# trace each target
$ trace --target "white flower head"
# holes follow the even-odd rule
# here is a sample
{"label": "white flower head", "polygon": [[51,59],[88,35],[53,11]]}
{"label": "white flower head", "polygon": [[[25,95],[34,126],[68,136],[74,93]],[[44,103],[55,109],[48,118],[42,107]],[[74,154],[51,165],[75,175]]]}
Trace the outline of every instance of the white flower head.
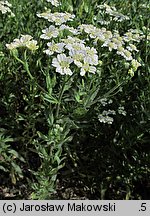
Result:
{"label": "white flower head", "polygon": [[136,60],[134,58],[131,62],[132,67],[134,71],[135,72],[138,68],[139,67],[142,65]]}
{"label": "white flower head", "polygon": [[72,28],[74,27],[70,27],[68,26],[63,24],[63,25],[60,26],[59,30],[67,30],[73,34],[76,35],[80,34],[80,32],[76,29]]}
{"label": "white flower head", "polygon": [[69,52],[69,54],[73,59],[75,65],[79,67],[82,67],[82,63],[84,59],[84,55],[85,56],[83,51],[81,50],[82,51],[77,51],[73,49],[72,48]]}
{"label": "white flower head", "polygon": [[117,49],[117,45],[113,42],[110,40],[106,41],[105,42],[102,46],[103,47],[108,47],[109,51],[112,51],[112,49]]}
{"label": "white flower head", "polygon": [[57,0],[46,0],[46,1],[51,3],[53,6],[57,7],[62,4]]}
{"label": "white flower head", "polygon": [[29,35],[21,35],[21,38],[19,39],[14,39],[14,41],[10,44],[6,44],[7,48],[9,49],[13,49],[18,47],[22,47],[26,46],[26,43],[30,41],[31,41],[31,40],[33,37]]}
{"label": "white flower head", "polygon": [[126,116],[127,112],[125,110],[123,106],[119,106],[118,109],[118,113],[121,115]]}
{"label": "white flower head", "polygon": [[128,61],[132,60],[133,59],[132,56],[131,52],[125,49],[121,46],[117,48],[117,54],[122,56]]}
{"label": "white flower head", "polygon": [[8,7],[12,7],[12,3],[11,5],[7,0],[3,1],[0,1],[1,4],[3,5],[7,5]]}
{"label": "white flower head", "polygon": [[78,39],[80,38],[68,36],[67,39],[62,39],[63,42],[67,45],[68,44],[72,44],[77,43],[84,44],[85,43],[84,40]]}
{"label": "white flower head", "polygon": [[27,41],[31,41],[29,40],[33,38],[29,35],[21,35],[23,36],[19,39],[14,39],[14,41],[12,43],[8,44],[6,44],[6,47],[11,50],[22,46],[25,46],[25,44]]}
{"label": "white flower head", "polygon": [[112,124],[114,120],[112,117],[108,116],[104,116],[103,114],[99,114],[98,117],[98,119],[101,123]]}
{"label": "white flower head", "polygon": [[37,41],[36,40],[33,40],[26,42],[26,46],[29,50],[33,51],[37,50],[39,46],[37,46]]}
{"label": "white flower head", "polygon": [[124,50],[122,53],[122,55],[125,59],[129,61],[133,59],[132,56],[131,52],[127,50]]}
{"label": "white flower head", "polygon": [[74,60],[70,57],[68,57],[64,54],[59,54],[58,53],[57,58],[53,58],[52,63],[53,66],[56,67],[56,72],[60,73],[62,75],[72,75],[72,73],[73,73],[69,67],[70,67],[70,65],[73,61]]}
{"label": "white flower head", "polygon": [[123,37],[124,41],[128,42],[132,41],[139,42],[144,38],[143,32],[139,31],[141,30],[133,29],[129,29],[131,30],[127,30],[129,31],[125,33]]}
{"label": "white flower head", "polygon": [[15,49],[19,46],[13,42],[9,44],[6,44],[7,49],[12,50],[13,50]]}
{"label": "white flower head", "polygon": [[14,41],[12,43],[8,44],[6,44],[6,47],[11,50],[15,49],[19,47],[26,47],[31,50],[33,51],[37,49],[38,49],[37,42],[37,41],[32,39],[33,37],[29,35],[21,35],[21,38],[19,39],[14,39]]}
{"label": "white flower head", "polygon": [[[66,23],[68,21],[72,21],[74,18],[76,16],[66,12],[64,13],[62,13],[54,12],[56,13],[52,14],[51,18],[53,22],[55,22],[56,25],[61,25],[62,23]],[[51,20],[49,19],[47,20],[51,22]]]}
{"label": "white flower head", "polygon": [[50,27],[43,30],[42,29],[42,33],[45,33],[41,35],[40,38],[48,40],[49,39],[54,38],[52,37],[56,38],[59,34],[59,30],[56,28],[54,27],[56,26],[51,25]]}
{"label": "white flower head", "polygon": [[85,49],[85,61],[89,63],[91,65],[98,65],[98,59],[97,50],[96,49],[92,47],[93,48],[87,47]]}
{"label": "white flower head", "polygon": [[104,29],[103,27],[103,31],[102,31],[105,38],[105,40],[110,40],[113,36],[113,35],[111,31],[106,31],[105,27]]}
{"label": "white flower head", "polygon": [[1,10],[2,14],[11,13],[11,15],[14,15],[11,10],[10,8],[13,6],[7,1],[0,1],[0,12]]}
{"label": "white flower head", "polygon": [[84,32],[86,32],[92,39],[95,38],[103,36],[102,35],[102,33],[101,29],[97,28],[94,26],[90,24],[91,25],[83,24],[78,27],[81,32],[84,30]]}
{"label": "white flower head", "polygon": [[67,12],[63,13],[56,12],[52,13],[49,11],[39,14],[37,14],[38,17],[47,19],[49,22],[54,22],[56,26],[57,25],[60,25],[67,22],[68,21],[72,21],[74,19],[75,15],[68,13]]}
{"label": "white flower head", "polygon": [[51,10],[50,9],[42,13],[37,13],[37,15],[39,18],[43,18],[48,19],[51,13]]}
{"label": "white flower head", "polygon": [[135,51],[138,52],[139,51],[135,45],[134,44],[130,44],[126,47],[129,51],[133,52],[131,51]]}
{"label": "white flower head", "polygon": [[102,123],[112,124],[114,120],[113,118],[108,115],[116,115],[116,112],[113,110],[105,110],[100,114],[98,116],[98,120]]}
{"label": "white flower head", "polygon": [[112,38],[112,42],[117,46],[115,47],[119,47],[123,45],[124,43],[123,39],[121,39],[123,38],[118,35],[116,35],[116,36]]}
{"label": "white flower head", "polygon": [[69,50],[73,50],[71,49],[78,51],[85,50],[85,45],[82,43],[75,42],[73,43],[69,43],[64,47],[68,49]]}
{"label": "white flower head", "polygon": [[61,53],[65,50],[64,49],[65,44],[63,43],[54,43],[53,41],[48,43],[47,42],[48,49],[44,51],[47,55],[53,55],[55,51],[57,53]]}
{"label": "white flower head", "polygon": [[96,67],[92,66],[87,62],[84,62],[84,65],[83,63],[80,71],[80,75],[83,76],[87,73],[85,72],[89,72],[95,74],[96,70]]}
{"label": "white flower head", "polygon": [[31,40],[32,39],[34,38],[30,35],[21,35],[20,42],[25,44]]}
{"label": "white flower head", "polygon": [[83,24],[79,26],[80,31],[84,31],[83,30],[87,33],[90,34],[92,30],[93,31],[94,31],[96,27],[91,24],[87,25],[89,24]]}
{"label": "white flower head", "polygon": [[133,36],[132,32],[128,32],[124,34],[123,38],[125,42],[129,42],[133,40]]}

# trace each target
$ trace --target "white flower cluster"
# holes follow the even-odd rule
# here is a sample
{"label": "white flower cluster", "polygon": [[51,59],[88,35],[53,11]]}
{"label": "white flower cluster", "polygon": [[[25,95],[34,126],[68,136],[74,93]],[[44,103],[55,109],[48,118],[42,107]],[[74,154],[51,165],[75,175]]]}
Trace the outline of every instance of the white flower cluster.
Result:
{"label": "white flower cluster", "polygon": [[[52,65],[56,68],[56,72],[60,73],[62,75],[71,75],[74,73],[71,69],[71,65],[75,65],[80,71],[80,75],[83,76],[88,72],[95,74],[96,70],[96,66],[99,64],[98,55],[96,48],[85,45],[87,41],[89,43],[88,39],[93,41],[93,45],[97,45],[98,41],[100,41],[100,47],[108,47],[109,51],[116,50],[116,53],[124,58],[128,61],[133,61],[133,53],[138,51],[137,47],[132,43],[137,39],[141,40],[142,36],[137,32],[135,30],[131,30],[122,36],[120,35],[118,31],[114,31],[113,33],[105,28],[98,28],[90,24],[83,24],[78,26],[78,28],[73,28],[63,23],[65,23],[74,19],[75,16],[67,12],[63,13],[55,12],[53,13],[49,10],[43,13],[37,14],[38,17],[47,19],[50,23],[51,22],[55,23],[47,28],[42,30],[42,35],[39,37],[46,40],[52,40],[47,43],[47,49],[43,52],[50,56],[55,55],[52,60]],[[108,6],[104,3],[104,7],[108,13],[112,14],[112,11],[116,11],[116,9]],[[88,36],[85,41],[77,37],[77,35],[81,36],[84,31]],[[72,34],[75,36],[68,36]],[[66,38],[62,38],[63,35]]]}
{"label": "white flower cluster", "polygon": [[129,20],[129,17],[125,15],[121,14],[123,13],[118,12],[116,8],[113,6],[112,7],[108,5],[105,3],[102,5],[98,5],[98,8],[102,10],[104,10],[104,11],[108,16],[109,14],[111,18],[112,16],[112,20],[116,21],[121,22],[125,20]]}
{"label": "white flower cluster", "polygon": [[129,29],[123,36],[123,40],[126,42],[134,41],[135,42],[139,42],[145,37],[142,31],[135,29]]}
{"label": "white flower cluster", "polygon": [[109,104],[113,103],[112,99],[103,98],[99,100],[101,101],[99,102],[103,105],[101,106],[105,106]]}
{"label": "white flower cluster", "polygon": [[139,66],[140,68],[141,64],[136,60],[134,58],[131,62],[131,67],[128,71],[128,75],[129,74],[132,76],[134,76],[134,72],[136,72]]}
{"label": "white flower cluster", "polygon": [[61,3],[57,0],[46,0],[46,1],[51,3],[53,6],[58,7]]}
{"label": "white flower cluster", "polygon": [[102,123],[112,124],[114,120],[113,118],[108,115],[114,115],[117,113],[113,110],[107,110],[109,111],[104,110],[101,115],[100,113],[98,116],[98,120]]}
{"label": "white flower cluster", "polygon": [[10,50],[17,49],[15,48],[22,47],[26,47],[30,50],[33,51],[37,49],[38,49],[37,42],[36,40],[33,40],[33,37],[29,35],[21,35],[21,38],[19,39],[14,39],[14,41],[12,43],[8,44],[6,44],[6,47]]}
{"label": "white flower cluster", "polygon": [[[118,55],[120,55],[126,59],[127,61],[131,61],[133,59],[132,54],[133,51],[138,51],[135,45],[131,43],[129,43],[130,41],[141,40],[143,37],[144,36],[135,30],[130,30],[130,32],[128,32],[123,36],[121,37],[118,31],[114,32],[114,35],[111,31],[107,31],[106,28],[96,28],[96,27],[92,25],[87,25],[83,24],[79,26],[80,31],[82,31],[86,32],[89,36],[90,38],[95,40],[94,43],[95,44],[99,41],[103,42],[102,43],[101,47],[108,47],[109,51],[116,50]],[[130,38],[129,36],[130,33]]]}
{"label": "white flower cluster", "polygon": [[119,114],[125,116],[126,116],[127,112],[125,110],[123,106],[119,106],[118,111]]}
{"label": "white flower cluster", "polygon": [[[56,53],[57,53],[57,56],[52,59],[52,66],[56,68],[56,72],[60,73],[62,75],[72,75],[73,73],[69,66],[73,63],[80,69],[80,76],[84,76],[86,72],[96,73],[96,67],[94,66],[98,65],[98,57],[96,49],[92,47],[86,46],[84,41],[79,39],[80,38],[74,37],[68,36],[68,37],[64,39],[60,39],[60,40],[59,44],[54,42],[54,38],[58,37],[59,33],[65,30],[69,31],[70,32],[75,35],[81,34],[80,33],[80,31],[68,26],[61,23],[65,22],[74,18],[74,15],[72,15],[68,13],[49,13],[47,14],[41,14],[37,16],[43,17],[47,19],[51,18],[51,22],[52,20],[59,25],[60,24],[63,24],[57,27],[56,27],[52,24],[50,27],[43,30],[42,31],[43,34],[39,38],[46,39],[53,39],[52,41],[47,43],[48,49],[44,50],[44,53],[51,56],[52,55]],[[58,19],[55,18],[60,18]],[[66,55],[69,54],[68,56]]]}
{"label": "white flower cluster", "polygon": [[76,29],[72,27],[70,27],[66,25],[65,26],[64,24],[60,26],[59,30],[67,30],[73,34],[73,35],[77,35],[81,33]]}
{"label": "white flower cluster", "polygon": [[76,16],[67,12],[63,13],[58,13],[60,12],[51,13],[49,10],[43,13],[37,14],[38,17],[43,18],[49,21],[50,22],[54,22],[56,26],[57,25],[60,25],[67,22],[68,21],[72,21],[75,17]]}
{"label": "white flower cluster", "polygon": [[[128,41],[127,42],[127,37],[126,33],[122,38],[120,35],[117,31],[113,33],[111,31],[107,31],[106,28],[96,28],[95,26],[91,25],[87,25],[83,24],[78,27],[78,30],[63,24],[59,27],[54,27],[56,26],[52,25],[50,27],[43,30],[42,31],[43,34],[39,38],[50,40],[48,39],[57,38],[59,34],[59,33],[65,29],[69,30],[71,32],[76,35],[80,33],[81,35],[82,31],[83,31],[88,34],[91,39],[94,39],[94,41],[98,41],[98,40],[102,43],[100,47],[108,47],[109,51],[116,50],[117,54],[122,56],[123,57],[128,61],[134,62],[135,61],[132,56],[132,52],[138,52],[136,46]],[[84,76],[86,72],[95,73],[96,71],[96,67],[94,66],[98,65],[98,56],[97,51],[94,47],[90,47],[85,45],[85,41],[78,38],[79,37],[73,37],[69,36],[65,39],[60,39],[60,43],[56,43],[53,41],[47,43],[48,48],[44,52],[48,55],[52,55],[56,53],[61,54],[64,52],[67,52],[73,61],[68,64],[67,68],[70,68],[69,67],[72,62],[79,68],[80,68],[80,76]],[[53,64],[54,67],[58,66],[59,67],[55,70],[61,74],[65,74],[65,67],[62,66],[63,64],[60,66],[64,68],[61,71],[60,68],[56,63],[56,58],[55,60],[55,64]],[[58,56],[57,60],[60,64],[60,61],[66,60],[66,53],[65,56]],[[72,75],[71,74],[73,73],[67,69],[66,74]],[[132,29],[132,33],[135,37],[136,33]],[[137,66],[140,66],[137,61]],[[130,70],[129,73],[131,72]]]}
{"label": "white flower cluster", "polygon": [[111,31],[107,31],[106,28],[98,28],[94,26],[91,24],[81,24],[83,25],[79,25],[79,30],[82,32],[83,31],[89,35],[90,37],[90,38],[102,41],[103,42],[107,39],[111,38],[112,37],[112,33]]}
{"label": "white flower cluster", "polygon": [[2,13],[3,14],[9,13],[12,15],[10,16],[15,16],[14,13],[13,14],[10,8],[13,6],[7,1],[0,1],[0,10]]}
{"label": "white flower cluster", "polygon": [[[98,120],[102,123],[112,124],[114,120],[112,116],[116,115],[116,111],[112,110],[105,110],[100,114],[98,116]],[[119,106],[117,111],[118,113],[119,114],[125,116],[126,116],[127,112],[125,110],[123,106]],[[102,102],[103,106],[104,106],[113,102],[112,101],[111,99],[109,100],[105,98],[102,98],[104,99],[99,102]]]}
{"label": "white flower cluster", "polygon": [[52,38],[54,38],[58,37],[59,33],[65,30],[69,31],[70,32],[74,35],[77,35],[81,33],[78,31],[78,30],[63,24],[63,26],[62,24],[59,28],[54,26],[55,25],[51,25],[47,28],[42,30],[42,34],[43,33],[40,37],[40,38],[48,40]]}
{"label": "white flower cluster", "polygon": [[[68,38],[66,39],[62,39],[60,43],[56,43],[53,41],[49,43],[47,43],[48,49],[44,51],[45,53],[49,55],[53,55],[55,53],[59,53],[56,58],[53,58],[52,63],[53,66],[56,67],[56,72],[60,73],[62,75],[66,74],[68,75],[72,75],[73,72],[72,72],[70,68],[70,64],[73,63],[80,69],[80,75],[83,76],[84,76],[86,72],[95,73],[96,71],[96,67],[94,66],[98,65],[98,57],[96,49],[92,47],[91,49],[89,46],[84,46],[84,41],[79,41],[81,40],[75,37],[68,36]],[[70,56],[65,56],[67,55],[63,53],[65,50],[69,55]]]}
{"label": "white flower cluster", "polygon": [[60,39],[67,44],[79,43],[80,44],[85,44],[85,41],[78,38],[79,37],[74,37],[68,36],[67,39]]}
{"label": "white flower cluster", "polygon": [[141,9],[150,9],[150,4],[148,4],[141,2],[141,4],[139,5]]}

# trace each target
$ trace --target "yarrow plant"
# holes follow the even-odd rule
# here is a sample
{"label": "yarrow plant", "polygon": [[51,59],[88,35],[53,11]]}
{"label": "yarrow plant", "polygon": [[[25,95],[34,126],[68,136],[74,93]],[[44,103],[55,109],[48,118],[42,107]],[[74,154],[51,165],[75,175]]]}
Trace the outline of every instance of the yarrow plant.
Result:
{"label": "yarrow plant", "polygon": [[[36,149],[44,165],[40,167],[37,177],[38,182],[35,186],[36,190],[41,192],[34,196],[37,198],[40,193],[47,198],[49,193],[53,192],[47,188],[54,189],[56,181],[58,170],[63,167],[64,162],[61,162],[65,159],[62,156],[63,146],[73,138],[70,135],[70,129],[74,126],[78,127],[68,116],[65,111],[68,101],[74,104],[75,108],[72,113],[79,116],[89,111],[91,106],[98,101],[103,107],[107,104],[111,104],[112,102],[110,98],[109,100],[104,96],[109,95],[109,92],[102,97],[100,92],[101,84],[101,73],[105,67],[103,64],[103,56],[108,52],[108,61],[110,53],[114,52],[118,59],[118,64],[121,69],[128,72],[122,77],[121,71],[115,87],[110,90],[110,94],[124,83],[133,75],[141,64],[136,59],[136,54],[138,50],[135,44],[137,40],[142,40],[143,35],[135,30],[131,30],[122,35],[116,30],[112,31],[89,24],[81,24],[75,28],[65,23],[69,23],[75,19],[75,15],[67,12],[56,12],[52,13],[49,9],[45,13],[37,13],[37,17],[46,19],[50,24],[49,26],[42,30],[39,40],[39,44],[43,42],[43,47],[46,40],[48,48],[44,48],[43,53],[48,61],[47,69],[42,68],[42,61],[40,70],[43,74],[46,82],[41,86],[34,77],[30,68],[26,54],[26,49],[33,51],[35,51],[39,48],[38,43],[31,35],[21,35],[20,39],[16,39],[11,43],[6,45],[7,48],[12,51],[22,47],[24,52],[24,59],[20,59],[14,52],[14,56],[16,60],[22,63],[30,78],[32,80],[30,89],[35,89],[39,88],[41,100],[48,104],[45,109],[48,114],[48,118],[47,122],[48,126],[48,131],[47,135],[37,132],[39,139],[35,141]],[[105,123],[112,124],[114,120],[112,116],[116,115],[116,111],[110,109],[104,110],[98,116],[99,123]],[[105,5],[106,11],[115,18],[119,16],[114,8],[111,8]],[[46,0],[56,7],[60,5],[58,1]],[[125,116],[126,112],[121,106],[117,112]],[[43,192],[44,184],[44,179],[46,179],[45,184],[48,191]],[[55,88],[57,80],[59,78],[59,85],[58,89]],[[126,70],[125,62],[129,65]],[[117,63],[112,61],[115,67]],[[127,19],[125,15],[123,19]],[[61,105],[63,108],[61,111]]]}

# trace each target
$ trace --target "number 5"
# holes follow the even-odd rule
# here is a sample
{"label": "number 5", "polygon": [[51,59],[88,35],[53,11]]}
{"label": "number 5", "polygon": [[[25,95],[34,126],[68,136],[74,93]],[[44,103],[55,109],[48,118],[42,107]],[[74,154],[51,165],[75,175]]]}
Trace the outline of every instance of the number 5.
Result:
{"label": "number 5", "polygon": [[141,211],[146,211],[146,203],[142,203],[141,206]]}

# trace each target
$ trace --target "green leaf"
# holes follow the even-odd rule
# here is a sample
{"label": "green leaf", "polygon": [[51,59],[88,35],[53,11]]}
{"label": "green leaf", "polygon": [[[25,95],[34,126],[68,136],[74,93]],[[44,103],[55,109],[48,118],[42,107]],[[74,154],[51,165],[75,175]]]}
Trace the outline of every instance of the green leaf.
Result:
{"label": "green leaf", "polygon": [[55,161],[57,161],[58,166],[61,162],[61,161],[58,155],[55,155],[54,160]]}
{"label": "green leaf", "polygon": [[93,94],[89,94],[89,95],[84,105],[87,109],[88,108],[93,104],[93,102],[97,95],[99,91],[99,88],[96,89],[96,90],[91,93]]}
{"label": "green leaf", "polygon": [[45,93],[44,92],[43,97],[44,100],[49,102],[50,103],[54,104],[58,104],[58,100],[51,95]]}
{"label": "green leaf", "polygon": [[20,167],[20,165],[19,167],[16,163],[12,162],[11,164],[14,169],[14,170],[21,178],[23,176],[22,171]]}
{"label": "green leaf", "polygon": [[1,138],[0,136],[0,140],[2,143],[13,142],[14,140],[15,139],[8,137],[4,138],[4,136],[2,136]]}
{"label": "green leaf", "polygon": [[40,132],[41,131],[37,131],[37,133],[39,137],[40,138],[45,141],[49,140],[48,139],[48,137]]}
{"label": "green leaf", "polygon": [[3,172],[7,172],[9,170],[4,167],[0,165],[0,170],[5,171]]}
{"label": "green leaf", "polygon": [[17,158],[19,157],[18,151],[17,153],[16,151],[12,149],[7,152],[13,155]]}
{"label": "green leaf", "polygon": [[24,158],[18,154],[18,152],[12,149],[7,152],[13,155],[20,160],[20,161],[25,162]]}

